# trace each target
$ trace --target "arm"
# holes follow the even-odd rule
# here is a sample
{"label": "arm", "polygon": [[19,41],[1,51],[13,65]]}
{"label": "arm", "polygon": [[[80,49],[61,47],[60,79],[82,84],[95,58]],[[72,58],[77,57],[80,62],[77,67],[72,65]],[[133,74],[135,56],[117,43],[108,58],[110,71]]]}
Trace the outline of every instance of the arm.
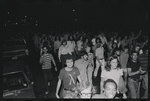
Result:
{"label": "arm", "polygon": [[58,57],[59,61],[61,61],[60,57],[61,55],[61,47],[59,48]]}
{"label": "arm", "polygon": [[40,59],[39,63],[40,62],[41,65],[43,62],[43,57],[41,55]]}
{"label": "arm", "polygon": [[76,78],[78,78],[80,84],[82,82],[81,79],[80,75]]}
{"label": "arm", "polygon": [[141,73],[139,72],[141,71],[131,72],[131,68],[127,68],[128,75],[131,76]]}
{"label": "arm", "polygon": [[57,85],[56,92],[56,94],[55,94],[57,98],[61,98],[58,96],[58,93],[62,82],[59,78]]}
{"label": "arm", "polygon": [[101,79],[100,85],[101,89],[100,94],[102,94],[103,92],[104,87],[103,89],[104,82],[104,78],[102,76]]}

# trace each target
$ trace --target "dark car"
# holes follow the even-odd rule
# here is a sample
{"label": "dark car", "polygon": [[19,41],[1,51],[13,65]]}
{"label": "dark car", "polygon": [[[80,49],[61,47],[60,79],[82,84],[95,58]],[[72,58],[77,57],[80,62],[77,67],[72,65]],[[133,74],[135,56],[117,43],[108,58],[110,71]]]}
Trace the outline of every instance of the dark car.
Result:
{"label": "dark car", "polygon": [[19,39],[15,39],[7,40],[4,42],[3,51],[3,58],[7,58],[16,59],[19,57],[26,56],[29,54],[29,51],[27,47],[27,43],[25,39],[21,38]]}
{"label": "dark car", "polygon": [[35,96],[33,88],[31,84],[30,84],[28,79],[26,75],[23,71],[15,71],[17,72],[12,72],[3,74],[3,98],[35,98]]}

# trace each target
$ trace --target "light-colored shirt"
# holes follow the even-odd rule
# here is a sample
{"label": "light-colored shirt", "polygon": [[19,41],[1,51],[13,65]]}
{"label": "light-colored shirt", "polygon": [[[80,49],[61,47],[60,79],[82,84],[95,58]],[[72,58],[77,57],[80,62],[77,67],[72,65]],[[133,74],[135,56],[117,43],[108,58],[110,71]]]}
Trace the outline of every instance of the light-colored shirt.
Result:
{"label": "light-colored shirt", "polygon": [[59,50],[58,55],[60,60],[60,57],[63,53],[63,55],[68,54],[72,54],[70,50],[67,46],[68,45],[64,46],[62,44],[59,48]]}
{"label": "light-colored shirt", "polygon": [[75,41],[67,41],[67,45],[71,52],[74,52],[75,46]]}
{"label": "light-colored shirt", "polygon": [[58,40],[54,42],[54,50],[55,52],[57,48],[58,50],[61,45],[61,41],[58,41]]}
{"label": "light-colored shirt", "polygon": [[105,58],[104,57],[104,48],[102,47],[100,47],[96,49],[95,56],[99,59]]}
{"label": "light-colored shirt", "polygon": [[79,69],[80,75],[82,81],[85,82],[87,81],[87,75],[86,71],[88,63],[89,62],[82,59],[79,59],[75,61],[74,67],[77,67]]}
{"label": "light-colored shirt", "polygon": [[127,54],[124,52],[122,52],[120,56],[120,63],[122,68],[126,68],[129,56],[128,52]]}
{"label": "light-colored shirt", "polygon": [[84,47],[82,47],[83,41],[79,41],[81,40],[77,41],[77,47],[78,51],[82,51],[80,50]]}
{"label": "light-colored shirt", "polygon": [[123,70],[122,69],[118,69],[107,71],[104,69],[101,74],[101,77],[105,79],[103,80],[112,79],[117,83],[118,86],[120,77],[121,76],[123,75]]}

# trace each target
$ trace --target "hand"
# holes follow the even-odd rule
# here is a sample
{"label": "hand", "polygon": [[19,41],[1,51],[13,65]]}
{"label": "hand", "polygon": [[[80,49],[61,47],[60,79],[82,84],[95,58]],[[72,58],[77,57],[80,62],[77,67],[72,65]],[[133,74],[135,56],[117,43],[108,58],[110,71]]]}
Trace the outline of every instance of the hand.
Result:
{"label": "hand", "polygon": [[57,71],[57,67],[55,65],[55,71]]}
{"label": "hand", "polygon": [[56,95],[55,93],[56,97],[56,98],[60,98],[57,93]]}

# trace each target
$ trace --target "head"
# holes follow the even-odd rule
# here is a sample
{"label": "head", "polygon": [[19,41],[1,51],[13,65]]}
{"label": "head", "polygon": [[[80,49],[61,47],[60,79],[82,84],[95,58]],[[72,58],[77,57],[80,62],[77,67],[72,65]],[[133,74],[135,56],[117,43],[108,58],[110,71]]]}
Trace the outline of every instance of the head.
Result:
{"label": "head", "polygon": [[71,56],[67,58],[66,61],[66,66],[70,68],[74,67],[73,66],[73,62],[74,64],[72,57]]}
{"label": "head", "polygon": [[67,45],[67,41],[65,40],[63,40],[62,43],[63,46],[66,46]]}
{"label": "head", "polygon": [[116,47],[114,55],[119,56],[120,56],[120,50],[121,49],[117,48]]}
{"label": "head", "polygon": [[129,52],[129,47],[127,46],[124,47],[124,52],[127,53]]}
{"label": "head", "polygon": [[112,37],[111,36],[110,41],[113,41],[115,39]]}
{"label": "head", "polygon": [[104,81],[104,86],[103,84],[104,92],[105,96],[110,99],[113,99],[115,97],[117,90],[117,85],[115,81],[111,79],[106,79],[108,80]]}
{"label": "head", "polygon": [[43,46],[42,51],[43,49],[43,53],[47,53],[48,51],[48,47],[47,46]]}
{"label": "head", "polygon": [[88,54],[91,50],[91,47],[89,46],[88,45],[85,49]]}
{"label": "head", "polygon": [[81,59],[87,60],[88,58],[87,52],[83,51],[81,51],[80,54]]}
{"label": "head", "polygon": [[109,71],[113,69],[116,69],[121,68],[120,62],[119,61],[117,57],[117,56],[114,55],[109,57],[106,67],[106,70]]}
{"label": "head", "polygon": [[74,38],[71,34],[68,38],[69,41],[73,41],[74,39]]}
{"label": "head", "polygon": [[133,51],[131,55],[131,57],[133,61],[137,61],[138,55],[139,54],[135,51]]}
{"label": "head", "polygon": [[87,88],[81,91],[81,96],[79,97],[84,98],[89,98],[87,99],[91,98],[92,94],[92,86],[88,86]]}
{"label": "head", "polygon": [[81,36],[80,35],[79,40],[83,41],[83,36]]}
{"label": "head", "polygon": [[102,43],[100,38],[97,37],[96,40],[97,45],[98,43]]}
{"label": "head", "polygon": [[117,43],[113,43],[112,46],[113,49],[117,47]]}
{"label": "head", "polygon": [[59,40],[60,42],[60,36],[57,35],[55,38],[55,41]]}
{"label": "head", "polygon": [[140,45],[136,45],[135,47],[135,51],[138,52],[140,51]]}

